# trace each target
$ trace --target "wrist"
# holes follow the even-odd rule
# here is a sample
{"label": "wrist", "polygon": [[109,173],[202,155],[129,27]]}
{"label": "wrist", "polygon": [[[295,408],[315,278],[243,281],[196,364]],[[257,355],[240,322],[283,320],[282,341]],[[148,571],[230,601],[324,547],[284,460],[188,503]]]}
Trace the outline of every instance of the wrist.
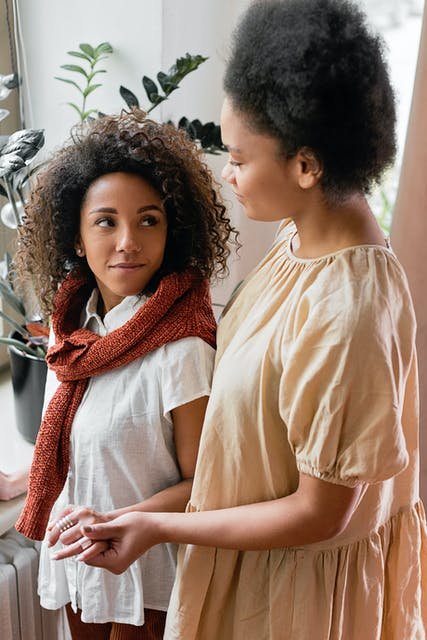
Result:
{"label": "wrist", "polygon": [[[179,536],[177,534],[177,527],[179,519],[185,514],[173,512],[153,512],[149,514],[153,535],[155,539],[155,544],[166,543],[180,543]],[[148,514],[143,514],[147,516]]]}
{"label": "wrist", "polygon": [[118,517],[127,513],[129,511],[125,508],[121,508],[119,509],[115,509],[111,511],[107,512],[103,514],[106,520],[109,521],[113,520]]}

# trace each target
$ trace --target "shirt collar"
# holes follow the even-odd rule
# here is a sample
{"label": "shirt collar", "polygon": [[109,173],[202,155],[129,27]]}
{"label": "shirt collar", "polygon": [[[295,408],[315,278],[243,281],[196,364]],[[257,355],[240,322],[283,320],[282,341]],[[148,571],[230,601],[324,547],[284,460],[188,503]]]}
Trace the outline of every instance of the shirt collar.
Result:
{"label": "shirt collar", "polygon": [[97,311],[99,296],[99,291],[96,287],[92,292],[84,308],[82,313],[80,326],[100,335],[105,335],[118,328],[130,319],[145,302],[149,298],[145,295],[126,296],[121,302],[106,313],[102,320]]}

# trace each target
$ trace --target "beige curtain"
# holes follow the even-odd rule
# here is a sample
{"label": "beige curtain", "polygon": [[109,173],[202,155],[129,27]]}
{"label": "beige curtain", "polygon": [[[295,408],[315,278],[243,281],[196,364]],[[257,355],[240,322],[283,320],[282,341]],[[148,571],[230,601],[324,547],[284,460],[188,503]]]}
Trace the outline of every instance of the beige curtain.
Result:
{"label": "beige curtain", "polygon": [[413,97],[398,192],[393,219],[391,237],[393,248],[406,271],[414,303],[418,326],[417,340],[420,381],[420,401],[421,495],[427,504],[427,302],[426,298],[427,290],[427,12],[425,8]]}

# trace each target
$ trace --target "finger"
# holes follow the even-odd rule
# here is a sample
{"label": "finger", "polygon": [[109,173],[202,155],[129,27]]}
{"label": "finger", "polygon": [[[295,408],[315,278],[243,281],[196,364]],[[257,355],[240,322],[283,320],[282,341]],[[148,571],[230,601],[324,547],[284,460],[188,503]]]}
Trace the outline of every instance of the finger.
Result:
{"label": "finger", "polygon": [[52,556],[53,560],[61,560],[65,558],[72,557],[78,555],[82,552],[82,547],[80,543],[81,539],[72,544],[65,546],[59,550],[55,552]]}
{"label": "finger", "polygon": [[80,561],[87,563],[93,560],[96,560],[97,556],[102,554],[109,549],[109,543],[102,541],[91,542],[88,538],[81,538],[88,540],[91,544],[85,548],[82,552],[77,558]]}
{"label": "finger", "polygon": [[107,540],[116,537],[120,530],[121,530],[120,525],[109,523],[99,523],[101,524],[85,525],[81,528],[85,536],[91,539],[102,540]]}
{"label": "finger", "polygon": [[47,527],[47,531],[50,531],[55,526],[58,521],[66,515],[69,515],[75,508],[75,506],[71,504],[61,511],[61,513],[54,517],[49,520]]}
{"label": "finger", "polygon": [[[94,566],[105,569],[117,575],[118,574],[123,572],[127,567],[121,564],[118,559],[116,549],[109,547],[104,551],[100,553],[93,558],[85,560],[85,564],[90,566]],[[106,544],[105,542],[100,544]]]}
{"label": "finger", "polygon": [[64,532],[60,534],[59,539],[61,543],[65,545],[69,545],[81,539],[82,535],[80,523],[77,521],[76,525],[68,529]]}
{"label": "finger", "polygon": [[54,545],[58,540],[64,532],[72,528],[77,524],[78,520],[79,519],[75,517],[73,509],[66,514],[56,520],[47,535],[48,543],[49,547]]}

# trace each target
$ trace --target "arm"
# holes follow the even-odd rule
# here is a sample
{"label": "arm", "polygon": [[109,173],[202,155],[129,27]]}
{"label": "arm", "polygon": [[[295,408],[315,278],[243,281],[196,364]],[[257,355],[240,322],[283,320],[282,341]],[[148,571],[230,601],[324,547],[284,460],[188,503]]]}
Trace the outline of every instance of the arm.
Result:
{"label": "arm", "polygon": [[[275,500],[214,511],[181,514],[149,513],[128,513],[109,523],[84,528],[85,535],[92,540],[109,540],[109,549],[100,554],[95,544],[82,553],[80,558],[90,564],[106,568],[116,573],[122,572],[138,557],[153,545],[164,542],[172,542],[244,550],[261,550],[314,543],[335,536],[345,528],[362,494],[362,485],[352,488],[326,482],[301,473],[298,490],[289,496]],[[81,547],[73,549],[72,545],[57,554],[57,559],[80,553]]]}
{"label": "arm", "polygon": [[25,468],[10,474],[6,474],[0,471],[0,500],[4,500],[4,501],[12,499],[26,492],[28,481],[29,469]]}
{"label": "arm", "polygon": [[[172,417],[174,432],[174,439],[178,464],[180,469],[182,480],[175,485],[166,488],[140,503],[101,514],[85,507],[77,508],[70,506],[60,514],[59,518],[49,524],[49,546],[55,545],[59,537],[64,544],[69,544],[81,538],[80,527],[84,524],[92,524],[96,522],[105,522],[129,512],[139,511],[160,512],[175,512],[184,511],[190,496],[202,426],[208,398],[204,396],[172,410]],[[72,522],[77,523],[61,535],[55,525],[64,515],[68,515]]]}
{"label": "arm", "polygon": [[174,439],[178,464],[181,472],[182,481],[161,491],[139,504],[112,511],[107,515],[114,518],[132,511],[169,512],[184,511],[190,496],[204,417],[208,400],[205,396],[171,410],[174,429]]}

